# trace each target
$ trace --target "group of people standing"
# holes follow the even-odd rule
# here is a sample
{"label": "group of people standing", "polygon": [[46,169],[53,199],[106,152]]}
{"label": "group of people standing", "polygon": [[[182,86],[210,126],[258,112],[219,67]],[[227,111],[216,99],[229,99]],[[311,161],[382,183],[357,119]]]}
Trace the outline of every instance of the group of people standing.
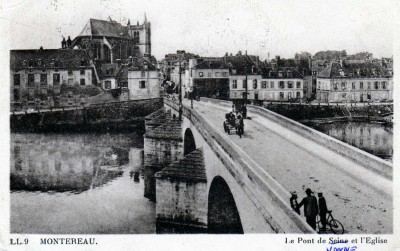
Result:
{"label": "group of people standing", "polygon": [[318,200],[313,194],[315,193],[308,187],[305,192],[307,196],[302,199],[300,203],[297,203],[297,194],[295,191],[291,193],[290,203],[293,210],[296,211],[300,216],[300,208],[304,205],[304,215],[306,218],[306,222],[316,231],[316,216],[319,214],[322,227],[321,231],[326,231],[326,215],[328,211],[325,198],[323,197],[323,193],[321,192],[318,193]]}

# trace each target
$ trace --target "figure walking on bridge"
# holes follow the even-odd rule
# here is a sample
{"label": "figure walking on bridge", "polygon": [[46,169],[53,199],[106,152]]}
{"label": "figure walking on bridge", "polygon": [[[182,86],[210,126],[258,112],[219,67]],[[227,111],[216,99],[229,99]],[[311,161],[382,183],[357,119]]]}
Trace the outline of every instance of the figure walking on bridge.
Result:
{"label": "figure walking on bridge", "polygon": [[320,219],[322,226],[321,232],[322,231],[326,231],[326,215],[328,210],[327,207],[325,197],[324,199],[323,194],[324,193],[320,192],[318,194],[318,201],[319,213]]}
{"label": "figure walking on bridge", "polygon": [[299,215],[300,215],[300,209],[298,208],[297,195],[296,191],[292,191],[294,192],[291,192],[290,204],[292,209]]}
{"label": "figure walking on bridge", "polygon": [[304,204],[304,214],[306,218],[307,223],[315,230],[316,230],[316,217],[318,213],[318,206],[316,197],[313,194],[312,196],[313,192],[310,188],[307,188],[305,192],[306,192],[307,196],[302,199],[297,208],[300,209]]}

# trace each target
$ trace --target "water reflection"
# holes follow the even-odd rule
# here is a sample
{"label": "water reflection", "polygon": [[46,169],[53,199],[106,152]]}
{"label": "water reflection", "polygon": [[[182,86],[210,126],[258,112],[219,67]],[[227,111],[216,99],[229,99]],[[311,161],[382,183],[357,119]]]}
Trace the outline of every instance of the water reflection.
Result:
{"label": "water reflection", "polygon": [[11,189],[11,231],[15,233],[46,233],[51,234],[74,233],[155,233],[154,203],[143,197],[144,184],[140,182],[141,168],[143,164],[143,135],[127,134],[11,134],[11,151],[10,181]]}
{"label": "water reflection", "polygon": [[393,127],[386,125],[377,123],[357,122],[334,122],[336,123],[324,124],[310,124],[308,125],[320,131],[333,137],[384,159],[391,161],[393,154]]}

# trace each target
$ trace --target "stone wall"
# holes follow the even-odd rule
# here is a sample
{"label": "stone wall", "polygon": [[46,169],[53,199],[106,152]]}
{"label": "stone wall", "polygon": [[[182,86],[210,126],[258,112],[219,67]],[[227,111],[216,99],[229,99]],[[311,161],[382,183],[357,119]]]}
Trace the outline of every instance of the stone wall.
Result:
{"label": "stone wall", "polygon": [[144,128],[144,117],[162,107],[163,103],[161,98],[151,99],[101,104],[91,105],[88,107],[62,110],[60,109],[42,112],[23,113],[11,114],[10,119],[10,123],[11,131],[96,131],[119,130],[137,128]]}
{"label": "stone wall", "polygon": [[206,228],[207,224],[207,182],[196,182],[184,181],[176,179],[171,180],[167,179],[157,179],[156,183],[157,205],[157,221],[172,221],[176,224],[180,223],[186,225],[190,225],[192,224],[198,226],[202,225]]}

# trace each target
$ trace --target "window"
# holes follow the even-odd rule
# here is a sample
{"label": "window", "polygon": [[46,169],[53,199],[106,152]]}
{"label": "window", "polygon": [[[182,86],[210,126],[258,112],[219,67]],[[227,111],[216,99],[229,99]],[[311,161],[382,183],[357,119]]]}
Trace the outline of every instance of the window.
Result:
{"label": "window", "polygon": [[386,89],[387,87],[387,83],[388,82],[384,81],[382,83],[382,89]]}
{"label": "window", "polygon": [[257,79],[254,79],[253,82],[253,89],[257,89],[258,87]]}
{"label": "window", "polygon": [[34,99],[34,89],[29,89],[28,92],[28,101],[33,101]]}
{"label": "window", "polygon": [[142,89],[146,88],[146,81],[139,81],[139,88]]}
{"label": "window", "polygon": [[215,75],[215,77],[220,77],[220,73],[218,72],[216,72]]}
{"label": "window", "polygon": [[80,79],[80,85],[85,85],[85,79],[81,78],[83,79]]}
{"label": "window", "polygon": [[211,77],[211,72],[208,72],[207,76],[210,77]]}
{"label": "window", "polygon": [[346,82],[342,82],[341,85],[341,89],[344,90],[347,88],[347,83]]}
{"label": "window", "polygon": [[246,80],[242,80],[243,84],[243,88],[247,88],[247,84]]}
{"label": "window", "polygon": [[71,78],[69,79],[68,80],[68,85],[71,86],[73,85],[73,79]]}
{"label": "window", "polygon": [[111,81],[105,81],[105,89],[111,89]]}
{"label": "window", "polygon": [[235,89],[237,88],[237,80],[232,80],[232,88]]}
{"label": "window", "polygon": [[278,77],[283,77],[283,75],[281,71],[278,72]]}
{"label": "window", "polygon": [[20,74],[14,74],[14,86],[18,85],[19,87],[20,83]]}
{"label": "window", "polygon": [[288,81],[288,88],[293,88],[294,82],[292,81]]}
{"label": "window", "polygon": [[80,65],[81,67],[85,66],[85,61],[83,59],[81,62],[80,60]]}
{"label": "window", "polygon": [[379,89],[379,82],[377,81],[375,81],[374,84],[375,89]]}
{"label": "window", "polygon": [[126,89],[128,88],[128,82],[126,81],[124,81],[120,83],[120,87]]}
{"label": "window", "polygon": [[34,74],[28,74],[28,87],[34,87]]}
{"label": "window", "polygon": [[367,85],[367,89],[371,89],[371,82],[368,82]]}
{"label": "window", "polygon": [[283,89],[284,87],[284,81],[279,81],[279,88]]}
{"label": "window", "polygon": [[71,76],[73,75],[73,71],[72,70],[68,70],[68,75]]}
{"label": "window", "polygon": [[338,90],[339,83],[337,81],[335,84],[334,82],[333,88],[334,90]]}
{"label": "window", "polygon": [[199,77],[203,77],[203,72],[199,72]]}
{"label": "window", "polygon": [[363,82],[360,82],[360,89],[363,89]]}
{"label": "window", "polygon": [[73,94],[73,91],[68,91],[67,97],[70,98],[72,98]]}
{"label": "window", "polygon": [[141,71],[141,76],[142,78],[146,77],[145,71]]}
{"label": "window", "polygon": [[296,88],[301,88],[301,83],[302,82],[298,81],[296,83]]}
{"label": "window", "polygon": [[274,82],[272,80],[270,83],[270,88],[274,88]]}
{"label": "window", "polygon": [[267,82],[266,81],[262,81],[262,88],[265,88],[263,89],[267,88]]}
{"label": "window", "polygon": [[280,92],[280,98],[281,100],[284,99],[284,92]]}
{"label": "window", "polygon": [[319,80],[318,83],[317,89],[320,89],[321,87],[321,82]]}
{"label": "window", "polygon": [[85,75],[85,70],[83,69],[80,70],[80,75]]}
{"label": "window", "polygon": [[46,101],[47,99],[47,89],[41,89],[40,98],[42,101]]}
{"label": "window", "polygon": [[227,77],[227,72],[224,72],[222,73],[223,77]]}
{"label": "window", "polygon": [[60,74],[53,74],[53,85],[59,85],[60,83]]}
{"label": "window", "polygon": [[47,74],[41,74],[40,77],[40,81],[41,85],[47,85]]}
{"label": "window", "polygon": [[14,101],[18,101],[20,98],[20,90],[18,89],[14,89],[13,92]]}
{"label": "window", "polygon": [[352,82],[352,90],[355,90],[355,82]]}
{"label": "window", "polygon": [[301,92],[296,92],[296,98],[301,98]]}

